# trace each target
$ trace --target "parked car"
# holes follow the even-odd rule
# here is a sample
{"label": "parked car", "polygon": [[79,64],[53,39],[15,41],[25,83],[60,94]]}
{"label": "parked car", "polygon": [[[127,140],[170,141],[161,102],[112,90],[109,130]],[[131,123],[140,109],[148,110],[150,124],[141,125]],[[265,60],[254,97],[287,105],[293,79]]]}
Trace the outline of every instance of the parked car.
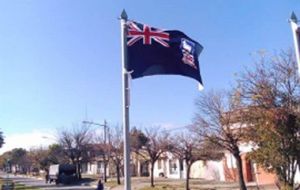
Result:
{"label": "parked car", "polygon": [[76,169],[75,165],[67,164],[58,164],[54,165],[50,165],[49,170],[49,177],[48,179],[50,183],[53,182],[54,182],[57,184],[61,183],[64,184],[69,184],[76,181]]}

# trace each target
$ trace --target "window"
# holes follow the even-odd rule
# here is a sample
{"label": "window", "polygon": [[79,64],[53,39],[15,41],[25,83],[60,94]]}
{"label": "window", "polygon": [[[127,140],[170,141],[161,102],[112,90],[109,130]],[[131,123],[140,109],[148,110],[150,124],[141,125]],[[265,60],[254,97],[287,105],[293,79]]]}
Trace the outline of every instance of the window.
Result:
{"label": "window", "polygon": [[178,172],[178,168],[176,160],[170,160],[169,162],[169,166],[170,174],[177,174]]}
{"label": "window", "polygon": [[162,167],[162,163],[161,165],[162,160],[160,158],[157,162],[158,169],[161,169]]}
{"label": "window", "polygon": [[104,173],[104,163],[102,161],[98,161],[97,164],[97,173],[99,174],[100,173]]}
{"label": "window", "polygon": [[100,169],[101,169],[103,164],[101,163],[103,162],[99,161],[97,163],[97,168]]}
{"label": "window", "polygon": [[236,168],[236,159],[234,158],[232,154],[224,154],[226,155],[226,159],[228,168],[232,169],[230,168]]}

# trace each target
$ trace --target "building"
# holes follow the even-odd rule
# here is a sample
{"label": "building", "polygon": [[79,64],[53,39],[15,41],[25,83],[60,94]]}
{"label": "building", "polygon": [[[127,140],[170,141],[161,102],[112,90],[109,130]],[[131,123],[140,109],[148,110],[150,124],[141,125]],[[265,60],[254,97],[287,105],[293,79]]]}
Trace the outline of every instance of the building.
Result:
{"label": "building", "polygon": [[[175,155],[169,152],[163,154],[159,160],[155,163],[154,168],[154,177],[164,177],[176,179],[185,179],[186,177],[186,168],[187,168],[184,160],[180,161]],[[224,181],[225,179],[223,168],[223,162],[222,160],[218,161],[204,161],[200,160],[195,162],[194,162],[191,167],[190,174],[190,178],[199,178],[209,180],[213,180]]]}
{"label": "building", "polygon": [[[82,162],[81,166],[81,170],[82,174],[93,175],[97,175],[102,176],[104,175],[105,165],[105,161],[106,163],[109,156],[110,155],[103,152],[102,146],[107,146],[104,144],[91,144],[89,148],[90,150],[88,154],[89,154],[89,160],[85,161]],[[106,173],[108,176],[110,172],[110,168],[108,163],[106,169]]]}
{"label": "building", "polygon": [[[241,143],[239,147],[241,151],[242,164],[243,168],[243,173],[245,182],[248,183],[252,182],[258,185],[261,185],[276,184],[277,180],[277,178],[275,174],[274,173],[270,173],[265,170],[261,167],[256,164],[253,160],[251,160],[247,157],[250,152],[255,148],[254,144],[250,142],[246,143]],[[227,152],[226,152],[223,160],[225,179],[225,181],[238,181],[237,170],[236,161],[234,157],[231,153]],[[298,169],[295,176],[295,183],[300,183],[300,173],[299,169]]]}

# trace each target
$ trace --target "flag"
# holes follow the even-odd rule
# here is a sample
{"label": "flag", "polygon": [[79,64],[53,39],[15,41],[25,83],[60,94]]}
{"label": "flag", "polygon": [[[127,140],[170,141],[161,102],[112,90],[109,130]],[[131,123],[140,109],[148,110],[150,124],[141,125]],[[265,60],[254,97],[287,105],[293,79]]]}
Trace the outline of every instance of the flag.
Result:
{"label": "flag", "polygon": [[133,79],[147,76],[160,74],[165,75],[173,74],[177,75],[181,75],[195,79],[202,85],[202,80],[201,78],[198,57],[203,48],[199,43],[190,38],[182,32],[177,30],[162,30],[143,24],[132,21],[127,21],[127,62],[128,60],[127,70],[130,72]]}
{"label": "flag", "polygon": [[295,49],[296,61],[298,65],[298,70],[300,74],[300,27],[297,23],[298,21],[296,16],[293,12],[290,19],[290,20],[292,31],[293,32],[294,44]]}

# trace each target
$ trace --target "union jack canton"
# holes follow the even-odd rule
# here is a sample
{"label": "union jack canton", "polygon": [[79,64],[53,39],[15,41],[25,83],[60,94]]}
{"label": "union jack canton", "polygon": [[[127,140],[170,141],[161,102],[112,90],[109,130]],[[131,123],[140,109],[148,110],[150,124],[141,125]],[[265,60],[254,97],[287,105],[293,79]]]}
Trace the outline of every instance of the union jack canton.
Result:
{"label": "union jack canton", "polygon": [[169,33],[165,32],[162,30],[151,27],[144,24],[140,24],[138,25],[135,23],[131,21],[128,21],[128,33],[127,37],[129,38],[127,45],[130,46],[131,46],[137,42],[137,41],[142,40],[144,45],[151,45],[153,40],[165,47],[169,47],[169,44],[167,43],[169,40]]}

